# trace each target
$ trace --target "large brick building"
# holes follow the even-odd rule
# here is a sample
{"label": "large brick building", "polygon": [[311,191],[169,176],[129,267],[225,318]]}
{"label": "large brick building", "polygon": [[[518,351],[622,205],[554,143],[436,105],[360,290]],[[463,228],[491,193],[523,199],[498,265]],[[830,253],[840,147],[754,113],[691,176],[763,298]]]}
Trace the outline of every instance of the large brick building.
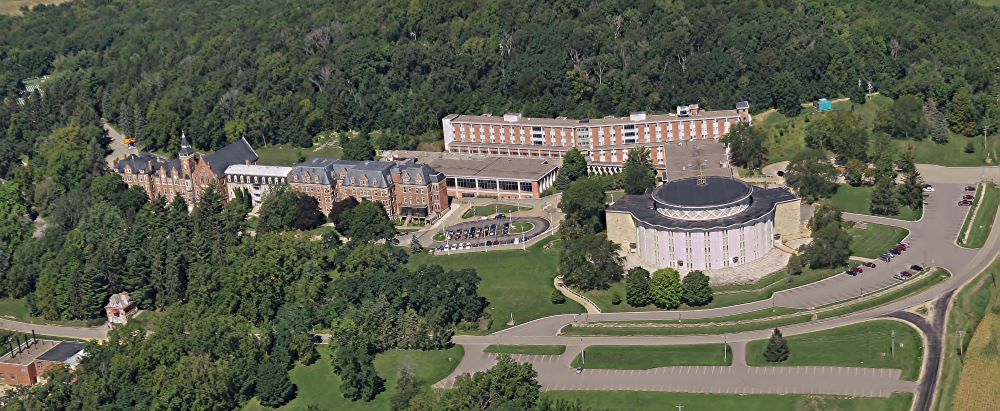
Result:
{"label": "large brick building", "polygon": [[42,374],[53,367],[65,366],[71,369],[75,368],[85,354],[83,343],[77,342],[45,340],[37,339],[32,332],[32,336],[25,336],[22,343],[20,339],[8,343],[11,350],[7,353],[0,357],[0,383],[25,386],[32,385],[44,381]]}
{"label": "large brick building", "polygon": [[328,215],[334,202],[351,197],[358,201],[372,201],[382,203],[390,217],[425,219],[434,219],[448,209],[447,189],[444,175],[425,164],[416,164],[411,161],[397,162],[375,161],[354,161],[314,158],[293,167],[287,180],[292,190],[306,194],[316,198],[322,211]]}
{"label": "large brick building", "polygon": [[627,117],[609,116],[601,119],[537,118],[524,117],[519,113],[507,113],[502,116],[482,115],[450,115],[442,118],[442,124],[446,151],[512,157],[547,157],[562,158],[571,148],[577,148],[586,154],[591,173],[612,173],[620,171],[629,150],[639,145],[650,149],[652,162],[662,176],[667,167],[667,151],[677,146],[700,140],[717,140],[729,132],[731,127],[738,122],[752,120],[747,102],[740,102],[731,110],[705,111],[697,105],[679,106],[675,113],[661,114],[633,113]]}
{"label": "large brick building", "polygon": [[246,140],[242,138],[209,155],[199,155],[195,153],[185,135],[181,135],[181,147],[177,158],[170,160],[148,153],[130,154],[126,158],[115,161],[115,170],[129,187],[138,187],[144,190],[151,200],[163,196],[169,201],[179,194],[183,197],[191,208],[195,205],[204,189],[213,184],[218,188],[224,199],[228,200],[225,172],[228,167],[234,164],[255,165],[259,157]]}

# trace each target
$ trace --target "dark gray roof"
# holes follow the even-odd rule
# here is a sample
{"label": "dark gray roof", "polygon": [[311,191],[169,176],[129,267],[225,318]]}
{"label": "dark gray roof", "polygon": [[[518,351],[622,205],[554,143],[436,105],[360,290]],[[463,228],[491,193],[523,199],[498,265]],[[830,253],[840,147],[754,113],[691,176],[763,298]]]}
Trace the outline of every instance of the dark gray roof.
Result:
{"label": "dark gray roof", "polygon": [[78,353],[83,350],[85,344],[78,342],[63,341],[37,358],[39,360],[54,362],[64,362]]}
{"label": "dark gray roof", "polygon": [[[347,174],[339,176],[342,185],[347,186],[357,186],[377,188],[387,188],[391,183],[391,172],[396,163],[379,161],[364,161],[356,162],[352,167],[348,167]],[[365,180],[367,184],[363,183]]]}
{"label": "dark gray roof", "polygon": [[[329,185],[331,184],[331,178],[336,179],[336,174],[341,167],[337,167],[337,165],[345,166],[349,163],[341,160],[318,158],[312,158],[293,167],[288,177],[296,177],[290,180],[293,182],[306,182],[307,174],[309,178],[308,182]],[[319,181],[313,181],[318,175]]]}
{"label": "dark gray roof", "polygon": [[232,143],[209,155],[204,156],[202,160],[207,162],[216,176],[223,177],[227,167],[234,164],[256,163],[259,157],[254,150],[244,138],[240,139]]}
{"label": "dark gray roof", "polygon": [[691,177],[668,182],[655,189],[653,193],[653,199],[659,203],[667,205],[698,208],[731,204],[745,199],[753,190],[751,186],[745,182],[734,178],[715,176],[704,176],[705,183],[700,185],[698,177]]}
{"label": "dark gray roof", "polygon": [[[396,167],[401,175],[401,180],[406,184],[417,184],[417,178],[419,175],[421,183],[422,184],[441,182],[445,179],[444,174],[435,170],[427,164],[401,164]],[[404,176],[408,176],[408,180]]]}
{"label": "dark gray roof", "polygon": [[126,167],[130,167],[135,173],[146,174],[150,174],[156,171],[166,160],[162,158],[146,152],[142,152],[138,154],[130,154],[116,163],[115,168],[116,172],[121,173],[125,172]]}
{"label": "dark gray roof", "polygon": [[736,107],[738,109],[749,109],[749,105],[748,101],[739,101],[741,102],[737,102]]}
{"label": "dark gray roof", "polygon": [[770,213],[777,204],[796,200],[797,197],[784,188],[752,190],[751,203],[747,209],[737,214],[723,218],[708,220],[684,220],[667,217],[655,209],[652,195],[627,195],[618,200],[608,208],[608,212],[630,213],[636,219],[637,224],[647,227],[659,227],[686,230],[704,230],[716,228],[738,226],[755,221]]}

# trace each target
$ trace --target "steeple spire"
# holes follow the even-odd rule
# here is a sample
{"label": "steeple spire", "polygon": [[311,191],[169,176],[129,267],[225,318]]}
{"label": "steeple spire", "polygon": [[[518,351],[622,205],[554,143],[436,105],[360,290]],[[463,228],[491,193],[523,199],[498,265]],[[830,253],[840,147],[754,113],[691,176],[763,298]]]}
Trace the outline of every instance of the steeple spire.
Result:
{"label": "steeple spire", "polygon": [[185,157],[192,156],[194,153],[192,147],[188,141],[183,130],[182,132],[180,146],[180,150],[179,155]]}

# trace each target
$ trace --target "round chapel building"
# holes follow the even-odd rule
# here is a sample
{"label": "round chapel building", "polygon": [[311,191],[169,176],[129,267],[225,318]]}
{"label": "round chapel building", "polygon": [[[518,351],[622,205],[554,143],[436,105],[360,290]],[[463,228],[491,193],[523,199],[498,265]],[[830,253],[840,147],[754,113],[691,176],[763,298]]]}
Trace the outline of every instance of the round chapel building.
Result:
{"label": "round chapel building", "polygon": [[629,262],[651,269],[671,267],[680,271],[701,270],[705,271],[735,267],[761,259],[773,249],[777,239],[796,237],[799,231],[800,215],[800,199],[784,188],[760,188],[731,177],[708,176],[687,178],[667,182],[642,195],[626,195],[610,206],[606,213],[609,239],[619,244]]}

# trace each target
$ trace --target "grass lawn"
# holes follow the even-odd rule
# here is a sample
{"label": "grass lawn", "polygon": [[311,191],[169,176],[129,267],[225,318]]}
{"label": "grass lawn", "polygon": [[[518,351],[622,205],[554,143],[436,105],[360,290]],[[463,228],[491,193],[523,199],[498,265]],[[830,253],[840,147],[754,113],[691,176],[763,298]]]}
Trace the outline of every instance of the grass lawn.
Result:
{"label": "grass lawn", "polygon": [[337,159],[342,156],[342,151],[340,147],[327,145],[323,146],[317,145],[312,148],[304,148],[287,145],[272,145],[255,149],[259,156],[258,163],[263,165],[290,166],[299,163],[298,159],[300,155],[307,159],[316,157],[321,158],[330,158]]}
{"label": "grass lawn", "polygon": [[29,313],[25,298],[14,299],[12,298],[0,298],[0,317],[11,319],[21,322],[39,324],[45,324],[69,326],[94,326],[102,324],[107,320],[103,317],[92,320],[48,320],[38,317],[32,317]]}
{"label": "grass lawn", "polygon": [[589,369],[606,369],[643,370],[668,366],[728,366],[732,364],[732,353],[728,344],[696,344],[694,345],[643,346],[590,346],[585,349],[584,358],[577,356],[572,363],[574,367],[582,366]]}
{"label": "grass lawn", "polygon": [[768,411],[785,410],[808,411],[908,411],[913,398],[911,393],[894,393],[889,399],[873,398],[857,398],[804,395],[742,395],[623,391],[547,391],[542,393],[543,398],[566,401],[595,409],[611,411],[674,411],[677,405],[682,405],[685,411]]}
{"label": "grass lawn", "polygon": [[566,347],[562,345],[490,345],[483,351],[490,353],[525,354],[523,355],[562,355],[565,351]]}
{"label": "grass lawn", "polygon": [[[395,392],[399,369],[405,364],[411,366],[418,386],[428,387],[446,377],[459,363],[463,355],[463,350],[460,345],[447,350],[422,351],[418,350],[392,350],[378,355],[374,364],[379,375],[386,380],[386,390],[370,402],[354,402],[343,397],[339,387],[342,380],[333,373],[331,365],[331,350],[329,346],[318,346],[321,357],[317,362],[309,366],[296,365],[290,373],[292,382],[297,385],[297,395],[295,399],[279,409],[286,410],[304,410],[311,406],[324,410],[390,410],[390,398]],[[261,406],[256,399],[252,399],[242,409],[247,410],[270,410],[271,408]]]}
{"label": "grass lawn", "polygon": [[[791,355],[788,360],[780,363],[770,363],[764,360],[763,354],[768,341],[764,340],[751,341],[747,345],[747,363],[752,366],[797,366],[810,365],[901,369],[903,380],[915,381],[919,375],[922,362],[923,349],[921,337],[916,330],[904,323],[891,320],[875,320],[817,332],[786,337]],[[892,339],[891,334],[895,330],[895,356],[892,355]]]}
{"label": "grass lawn", "polygon": [[[832,197],[823,201],[823,203],[836,207],[845,212],[860,214],[872,214],[870,210],[871,200],[872,194],[874,187],[870,186],[865,186],[855,187],[845,184],[839,186],[836,194]],[[892,218],[915,221],[921,218],[921,210],[913,210],[908,207],[900,206],[898,214],[886,217]]]}
{"label": "grass lawn", "polygon": [[848,233],[851,237],[851,255],[869,258],[876,258],[898,244],[908,234],[908,230],[902,228],[877,224],[869,223],[867,224],[857,224],[848,230]]}
{"label": "grass lawn", "polygon": [[[996,287],[993,282],[994,276],[1000,272],[1000,259],[995,259],[991,266],[965,287],[955,296],[953,306],[948,318],[948,336],[946,340],[940,381],[938,388],[937,405],[934,409],[945,410],[954,409],[953,404],[963,364],[960,355],[959,343],[967,348],[978,326],[984,317],[991,302],[995,297]],[[963,331],[964,337],[961,341],[957,338],[959,331]]]}
{"label": "grass lawn", "polygon": [[461,217],[466,219],[475,217],[490,216],[500,213],[508,214],[520,211],[530,210],[532,207],[522,206],[517,206],[505,204],[489,204],[487,205],[470,207]]}
{"label": "grass lawn", "polygon": [[527,232],[533,229],[534,225],[529,222],[515,222],[509,230],[509,234],[517,234]]}
{"label": "grass lawn", "polygon": [[725,334],[766,329],[808,322],[813,317],[810,313],[801,315],[778,319],[747,323],[706,327],[707,326],[671,327],[630,327],[626,326],[604,327],[582,327],[570,325],[563,328],[560,335],[571,336],[660,336],[683,335],[710,335]]}
{"label": "grass lawn", "polygon": [[482,279],[478,292],[491,303],[487,309],[493,319],[489,332],[497,331],[506,328],[511,315],[518,324],[549,315],[585,312],[581,305],[567,298],[566,303],[558,305],[551,303],[551,294],[554,289],[553,280],[557,275],[558,249],[545,249],[544,245],[553,240],[549,239],[530,247],[526,251],[516,250],[494,251],[483,253],[467,253],[451,255],[431,255],[424,253],[411,255],[409,264],[414,267],[424,264],[437,264],[447,269],[475,268]]}
{"label": "grass lawn", "polygon": [[596,322],[602,324],[631,323],[639,322],[645,323],[682,324],[705,324],[731,322],[758,319],[773,317],[796,313],[805,311],[801,309],[784,307],[775,307],[755,311],[725,316],[705,318],[696,318],[688,319],[684,318],[683,312],[678,312],[680,319],[662,320],[626,321],[618,321]]}
{"label": "grass lawn", "polygon": [[[818,269],[814,270],[807,267],[802,274],[789,279],[785,272],[781,271],[771,274],[752,284],[713,287],[715,294],[713,301],[707,305],[695,307],[682,305],[680,310],[691,310],[717,308],[741,304],[770,298],[773,293],[783,290],[807,284],[827,278],[843,271],[843,269]],[[625,282],[613,283],[608,290],[594,290],[583,293],[588,297],[604,312],[654,311],[661,310],[653,305],[642,307],[632,307],[626,303]],[[624,302],[618,305],[611,304],[612,294],[617,292]]]}
{"label": "grass lawn", "polygon": [[1000,204],[1000,187],[991,183],[983,186],[985,189],[977,190],[974,207],[976,211],[970,227],[969,224],[970,218],[968,215],[962,231],[963,235],[969,229],[967,241],[960,242],[961,245],[971,248],[981,248],[987,239],[995,219],[998,207]]}

